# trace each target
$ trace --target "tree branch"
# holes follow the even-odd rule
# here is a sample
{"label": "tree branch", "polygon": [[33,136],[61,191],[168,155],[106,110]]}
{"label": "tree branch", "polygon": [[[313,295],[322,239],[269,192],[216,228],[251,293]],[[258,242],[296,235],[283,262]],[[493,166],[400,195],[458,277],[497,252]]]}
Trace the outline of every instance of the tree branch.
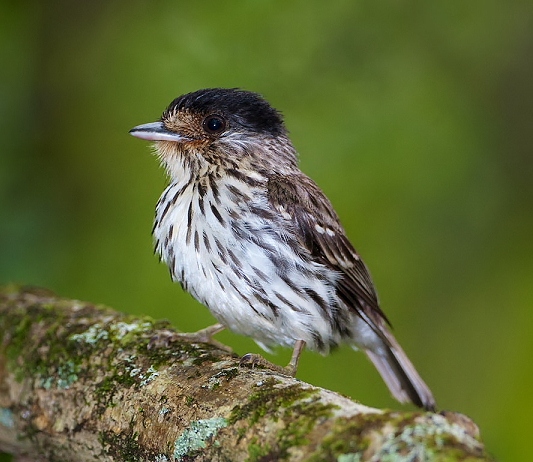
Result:
{"label": "tree branch", "polygon": [[122,314],[105,307],[60,298],[44,290],[9,286],[0,290],[0,450],[33,460],[120,461],[271,461],[280,460],[338,461],[383,460],[398,454],[405,460],[488,460],[474,424],[464,416],[455,413],[395,412],[372,409],[334,393],[267,370],[241,368],[237,357],[210,345],[179,341],[166,345],[152,339],[164,337],[171,328],[167,323]]}

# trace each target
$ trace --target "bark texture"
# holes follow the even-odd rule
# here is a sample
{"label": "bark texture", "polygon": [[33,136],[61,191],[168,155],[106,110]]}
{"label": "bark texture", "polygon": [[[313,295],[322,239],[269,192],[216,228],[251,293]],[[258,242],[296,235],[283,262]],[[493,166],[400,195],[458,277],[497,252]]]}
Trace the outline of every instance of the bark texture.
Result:
{"label": "bark texture", "polygon": [[167,337],[172,328],[167,323],[122,314],[108,308],[74,300],[63,299],[43,289],[9,286],[0,290],[0,450],[33,461],[278,461],[337,461],[341,462],[397,460],[489,460],[479,439],[477,427],[467,418],[457,413],[395,412],[372,409],[334,393],[266,369],[239,368],[239,358],[209,344],[193,343],[184,339],[168,343],[153,340]]}

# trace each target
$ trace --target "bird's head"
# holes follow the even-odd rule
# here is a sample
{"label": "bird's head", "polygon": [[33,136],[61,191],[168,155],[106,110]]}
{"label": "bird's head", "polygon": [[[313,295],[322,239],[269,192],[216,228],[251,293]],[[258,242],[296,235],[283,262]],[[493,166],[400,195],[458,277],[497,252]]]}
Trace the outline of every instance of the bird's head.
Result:
{"label": "bird's head", "polygon": [[137,126],[130,130],[130,134],[141,139],[154,141],[157,154],[171,175],[178,174],[182,167],[202,170],[209,166],[257,168],[261,166],[268,169],[285,160],[291,165],[296,165],[296,154],[288,138],[281,114],[258,94],[244,90],[215,88],[201,90],[178,97],[167,108],[159,121]]}

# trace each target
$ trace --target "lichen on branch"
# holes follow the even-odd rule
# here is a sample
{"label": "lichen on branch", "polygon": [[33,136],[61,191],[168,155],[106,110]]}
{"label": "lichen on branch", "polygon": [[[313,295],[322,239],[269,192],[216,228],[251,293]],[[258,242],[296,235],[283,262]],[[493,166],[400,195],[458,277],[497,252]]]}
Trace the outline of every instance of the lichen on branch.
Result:
{"label": "lichen on branch", "polygon": [[407,460],[489,460],[479,439],[476,426],[467,418],[456,413],[394,412],[369,408],[334,393],[266,369],[240,368],[238,357],[212,345],[174,336],[171,343],[153,341],[173,331],[168,323],[123,314],[106,307],[61,298],[43,289],[8,286],[0,289],[0,450],[35,460],[166,461],[263,461],[272,460],[309,461],[339,461],[386,460],[400,454]]}

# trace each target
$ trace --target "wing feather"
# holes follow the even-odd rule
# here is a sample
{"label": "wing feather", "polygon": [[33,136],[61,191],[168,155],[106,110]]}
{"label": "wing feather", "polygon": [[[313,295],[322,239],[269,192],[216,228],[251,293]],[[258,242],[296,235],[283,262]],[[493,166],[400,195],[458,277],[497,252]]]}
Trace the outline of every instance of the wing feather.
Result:
{"label": "wing feather", "polygon": [[348,306],[354,309],[369,326],[383,338],[383,330],[379,325],[384,321],[389,322],[380,308],[376,292],[369,271],[349,241],[336,213],[328,199],[320,189],[310,178],[303,174],[295,174],[287,176],[276,175],[269,179],[268,190],[269,200],[273,207],[287,219],[291,221],[301,243],[316,261],[338,271],[341,275],[337,288],[338,297]]}

